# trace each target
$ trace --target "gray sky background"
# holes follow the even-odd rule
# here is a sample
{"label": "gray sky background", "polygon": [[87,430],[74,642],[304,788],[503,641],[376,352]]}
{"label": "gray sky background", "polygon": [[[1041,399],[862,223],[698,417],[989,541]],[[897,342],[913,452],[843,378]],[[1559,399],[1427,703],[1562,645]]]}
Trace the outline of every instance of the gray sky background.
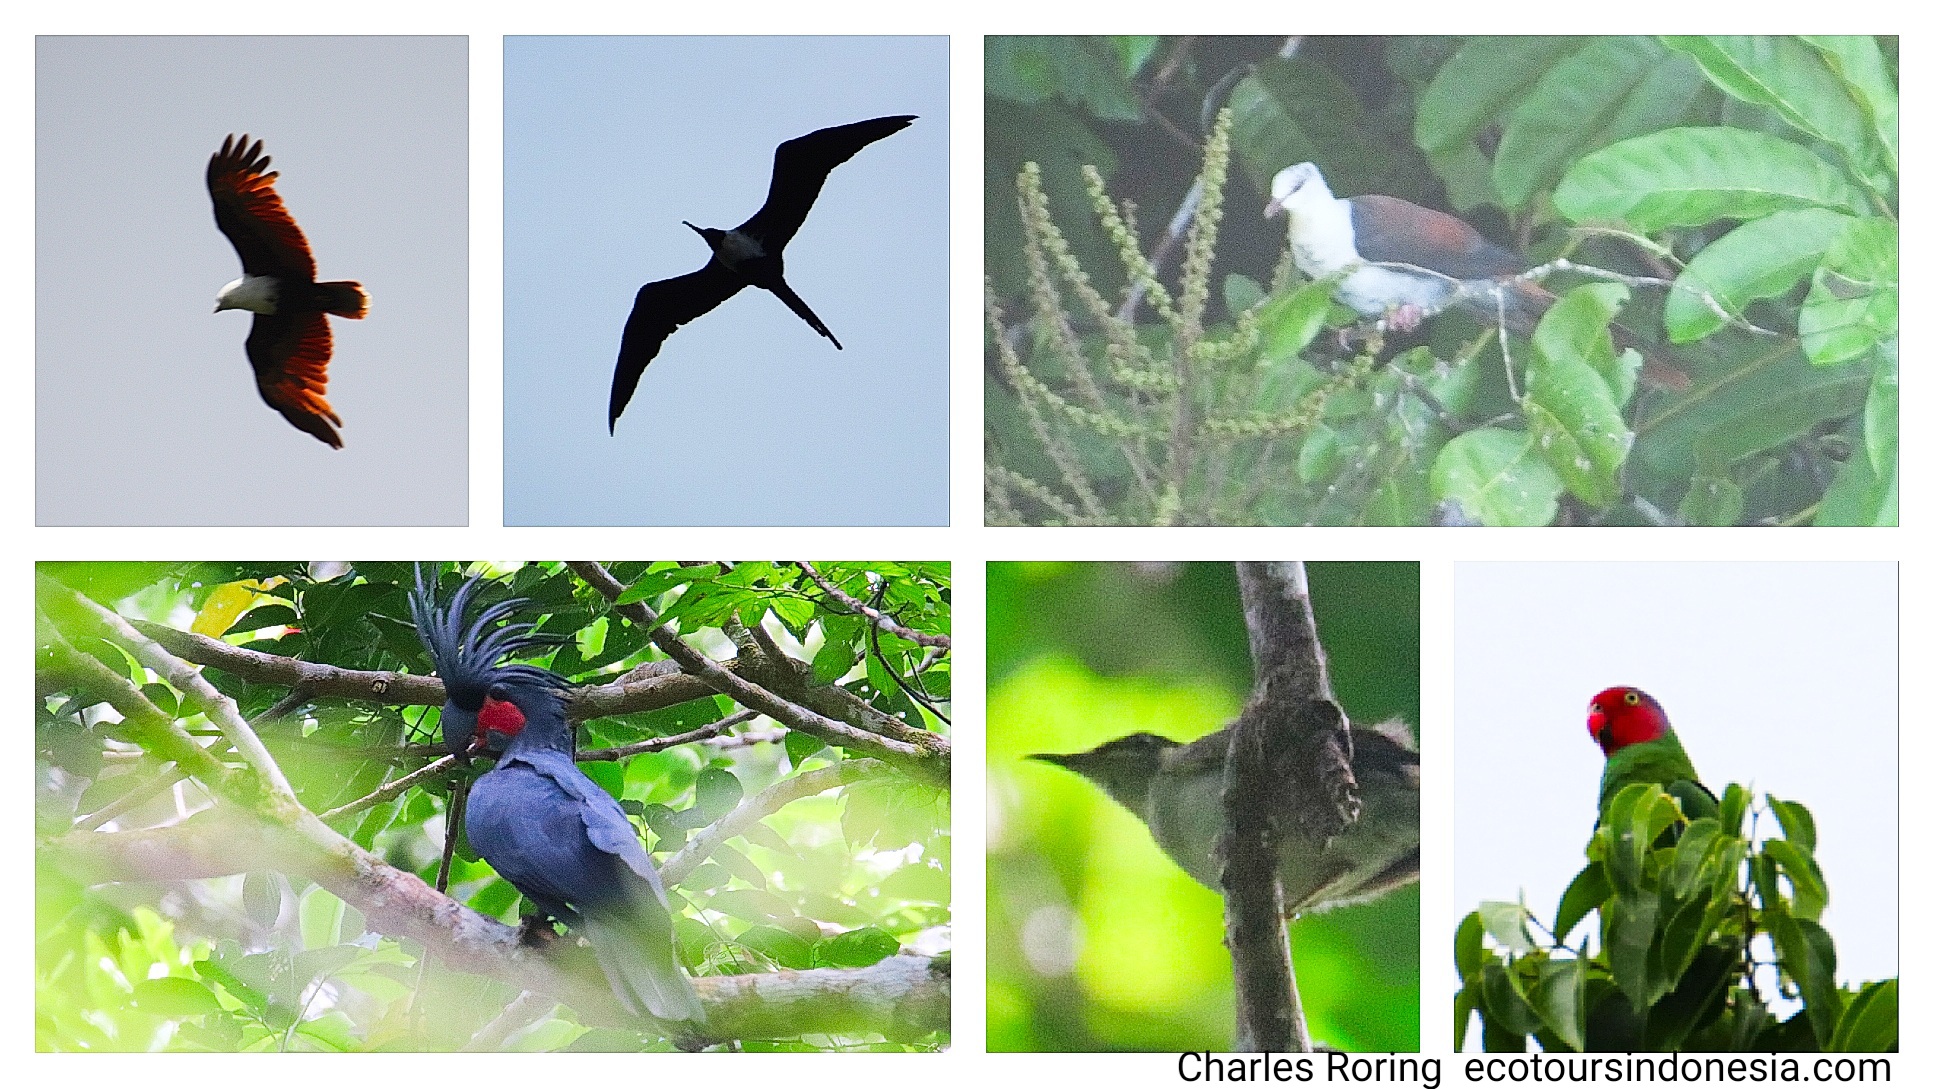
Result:
{"label": "gray sky background", "polygon": [[[943,37],[507,37],[505,61],[505,517],[506,525],[934,525],[948,522],[948,40]],[[621,331],[640,285],[700,269],[710,251],[682,222],[733,228],[763,204],[778,143],[822,128],[895,113],[920,115],[912,126],[868,147],[834,170],[804,225],[785,251],[788,281],[846,347],[838,351],[767,292],[749,288],[668,338],[610,437],[606,408]]]}
{"label": "gray sky background", "polygon": [[[468,497],[468,47],[463,37],[42,37],[36,46],[36,523],[48,525],[430,525],[464,523]],[[244,312],[212,313],[216,291],[242,274],[238,256],[214,223],[204,178],[207,161],[232,131],[264,139],[280,192],[317,256],[319,278],[359,280],[372,297],[366,320],[329,319],[335,339],[327,396],[343,422],[344,450],[334,450],[296,429],[260,400],[243,347],[253,318]]]}
{"label": "gray sky background", "polygon": [[[1585,862],[1582,852],[1594,824],[1602,754],[1586,732],[1587,701],[1603,688],[1625,684],[1642,688],[1662,702],[1703,781],[1718,794],[1730,781],[1808,805],[1818,825],[1817,854],[1831,894],[1823,922],[1836,941],[1840,981],[1868,981],[1898,974],[1898,795],[1897,572],[1893,563],[1721,562],[1623,563],[1459,563],[1455,575],[1454,909],[1461,916],[1484,900],[1514,900],[1523,887],[1529,907],[1549,925],[1565,886]],[[1441,921],[1448,936],[1457,918]]]}

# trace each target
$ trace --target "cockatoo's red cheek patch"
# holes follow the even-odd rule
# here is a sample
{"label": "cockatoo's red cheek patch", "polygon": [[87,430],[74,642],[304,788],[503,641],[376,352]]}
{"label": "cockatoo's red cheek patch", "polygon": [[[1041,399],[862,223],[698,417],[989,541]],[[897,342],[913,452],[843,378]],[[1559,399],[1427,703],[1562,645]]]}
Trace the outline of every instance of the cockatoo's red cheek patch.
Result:
{"label": "cockatoo's red cheek patch", "polygon": [[478,715],[478,723],[481,730],[499,733],[508,737],[516,735],[525,725],[525,716],[515,705],[507,701],[487,698]]}

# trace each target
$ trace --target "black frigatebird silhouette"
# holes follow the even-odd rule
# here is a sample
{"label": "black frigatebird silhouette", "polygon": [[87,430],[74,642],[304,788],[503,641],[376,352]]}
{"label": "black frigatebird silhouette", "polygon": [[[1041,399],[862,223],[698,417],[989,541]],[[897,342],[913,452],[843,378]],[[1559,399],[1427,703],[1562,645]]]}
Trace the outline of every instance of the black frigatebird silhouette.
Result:
{"label": "black frigatebird silhouette", "polygon": [[750,284],[773,293],[811,327],[841,350],[839,340],[784,280],[783,249],[800,228],[830,172],[866,146],[903,129],[917,118],[913,115],[895,115],[821,129],[778,145],[768,196],[760,210],[734,229],[701,228],[685,221],[712,249],[712,258],[697,272],[645,284],[638,292],[623,333],[610,396],[608,429],[614,433],[617,419],[632,396],[644,371],[670,333],[712,310]]}

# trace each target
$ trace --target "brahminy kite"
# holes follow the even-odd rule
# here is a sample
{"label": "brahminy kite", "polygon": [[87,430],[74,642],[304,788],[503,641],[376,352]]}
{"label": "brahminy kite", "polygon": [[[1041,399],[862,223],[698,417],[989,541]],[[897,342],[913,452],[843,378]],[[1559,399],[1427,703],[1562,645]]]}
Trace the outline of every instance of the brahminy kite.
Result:
{"label": "brahminy kite", "polygon": [[230,135],[208,164],[206,180],[218,226],[236,248],[245,274],[219,291],[215,311],[240,308],[256,315],[245,345],[261,397],[297,428],[338,449],[344,445],[336,429],[342,422],[324,397],[333,342],[325,313],[361,320],[367,312],[368,296],[357,281],[316,282],[316,264],[307,241],[272,185],[279,172],[269,171],[262,141]]}
{"label": "brahminy kite", "polygon": [[698,227],[685,221],[713,250],[709,263],[694,273],[646,284],[638,292],[622,336],[609,402],[608,429],[612,431],[646,368],[668,336],[679,327],[707,313],[750,284],[772,292],[811,327],[841,350],[840,342],[784,280],[782,250],[800,228],[832,169],[852,158],[859,150],[904,128],[917,118],[900,114],[821,129],[783,143],[776,150],[768,197],[762,208],[733,230]]}

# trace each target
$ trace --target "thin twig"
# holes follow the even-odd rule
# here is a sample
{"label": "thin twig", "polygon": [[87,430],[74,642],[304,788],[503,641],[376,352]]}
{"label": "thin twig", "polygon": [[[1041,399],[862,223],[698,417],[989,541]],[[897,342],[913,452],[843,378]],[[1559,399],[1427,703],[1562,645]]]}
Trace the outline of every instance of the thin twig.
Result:
{"label": "thin twig", "polygon": [[659,869],[664,885],[677,886],[722,844],[791,802],[882,773],[888,765],[873,759],[841,760],[832,766],[787,777],[739,804],[735,809],[698,833]]}
{"label": "thin twig", "polygon": [[950,636],[925,633],[906,627],[885,611],[875,608],[845,592],[836,584],[826,578],[808,561],[789,561],[801,569],[815,584],[850,611],[864,616],[902,639],[925,646],[951,648]]}
{"label": "thin twig", "polygon": [[425,781],[439,777],[455,767],[457,758],[446,754],[414,772],[387,782],[369,794],[340,806],[318,814],[318,818],[326,822],[367,810]]}

